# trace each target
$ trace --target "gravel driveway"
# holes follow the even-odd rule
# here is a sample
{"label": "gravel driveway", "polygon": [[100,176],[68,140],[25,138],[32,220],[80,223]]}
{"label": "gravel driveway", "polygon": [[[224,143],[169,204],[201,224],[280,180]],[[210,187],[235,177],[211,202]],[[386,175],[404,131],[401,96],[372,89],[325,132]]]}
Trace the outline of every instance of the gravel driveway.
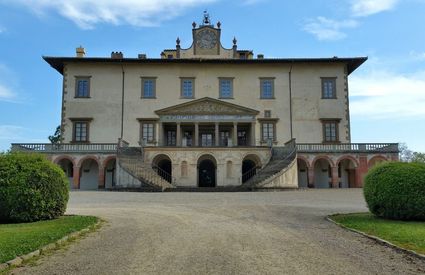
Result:
{"label": "gravel driveway", "polygon": [[68,209],[69,214],[97,215],[108,222],[98,231],[62,250],[41,258],[38,265],[15,269],[15,274],[352,274],[425,274],[425,262],[398,252],[335,226],[324,219],[326,215],[334,213],[367,211],[361,190],[355,189],[335,190],[308,190],[276,192],[222,193],[132,193],[110,192],[72,192]]}

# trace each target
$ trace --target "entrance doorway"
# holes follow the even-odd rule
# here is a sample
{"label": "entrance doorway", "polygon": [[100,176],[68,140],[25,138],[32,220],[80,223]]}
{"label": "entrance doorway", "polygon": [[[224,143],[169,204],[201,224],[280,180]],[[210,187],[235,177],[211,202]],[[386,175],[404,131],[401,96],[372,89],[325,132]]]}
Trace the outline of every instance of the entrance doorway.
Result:
{"label": "entrance doorway", "polygon": [[198,186],[201,187],[215,187],[216,185],[216,167],[215,160],[212,156],[206,155],[205,155],[198,160]]}

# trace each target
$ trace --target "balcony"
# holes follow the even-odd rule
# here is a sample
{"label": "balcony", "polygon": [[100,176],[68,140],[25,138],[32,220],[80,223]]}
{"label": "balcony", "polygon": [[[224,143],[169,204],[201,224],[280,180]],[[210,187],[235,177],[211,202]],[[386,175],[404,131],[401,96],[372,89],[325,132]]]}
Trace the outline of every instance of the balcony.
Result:
{"label": "balcony", "polygon": [[297,151],[300,153],[399,153],[398,143],[350,143],[332,144],[310,143],[297,143]]}
{"label": "balcony", "polygon": [[[296,143],[298,153],[399,153],[398,143],[351,143],[333,144],[311,143]],[[67,143],[63,144],[22,143],[12,143],[12,151],[36,152],[45,153],[115,153],[117,149],[117,143],[102,143],[80,144],[71,144]],[[239,146],[241,145],[229,147],[223,146],[171,146],[149,146],[145,148],[168,150],[195,150],[203,148],[215,148],[219,149],[226,148],[234,150],[245,148],[251,148],[255,147],[260,148],[267,148],[267,146]]]}
{"label": "balcony", "polygon": [[46,153],[91,153],[89,152],[96,153],[113,153],[117,151],[117,143],[101,143],[79,144],[57,144],[27,143],[19,144],[17,143],[13,143],[11,149],[13,151],[35,152]]}

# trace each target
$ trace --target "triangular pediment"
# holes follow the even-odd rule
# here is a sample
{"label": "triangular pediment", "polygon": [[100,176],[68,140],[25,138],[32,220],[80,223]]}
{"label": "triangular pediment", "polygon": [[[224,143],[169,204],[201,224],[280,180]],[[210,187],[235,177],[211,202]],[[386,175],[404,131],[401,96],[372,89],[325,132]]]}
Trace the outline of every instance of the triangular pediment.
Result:
{"label": "triangular pediment", "polygon": [[158,115],[216,115],[220,114],[225,115],[257,115],[259,111],[249,108],[227,102],[207,97],[203,98],[161,109],[154,112]]}

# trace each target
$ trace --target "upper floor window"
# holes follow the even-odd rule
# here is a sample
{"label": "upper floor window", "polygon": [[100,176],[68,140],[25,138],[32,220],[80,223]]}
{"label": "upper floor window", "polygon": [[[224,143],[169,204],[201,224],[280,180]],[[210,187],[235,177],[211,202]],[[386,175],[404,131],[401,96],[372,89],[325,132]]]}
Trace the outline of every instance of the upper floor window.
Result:
{"label": "upper floor window", "polygon": [[325,99],[335,99],[336,97],[336,78],[334,77],[332,78],[321,78],[322,80],[322,98]]}
{"label": "upper floor window", "polygon": [[91,119],[92,118],[70,118],[70,119],[73,123],[72,141],[75,142],[89,142],[89,127]]}
{"label": "upper floor window", "polygon": [[90,77],[76,77],[75,98],[76,97],[81,97],[86,98],[90,97]]}
{"label": "upper floor window", "polygon": [[274,78],[260,78],[260,98],[263,99],[273,99],[274,97]]}
{"label": "upper floor window", "polygon": [[220,78],[219,81],[219,97],[222,98],[233,98],[233,79],[231,78]]}
{"label": "upper floor window", "polygon": [[338,129],[339,121],[341,120],[337,119],[322,119],[323,135],[323,142],[339,142]]}
{"label": "upper floor window", "polygon": [[181,78],[181,97],[184,98],[194,98],[194,78]]}
{"label": "upper floor window", "polygon": [[142,78],[142,98],[155,98],[156,96],[156,78],[150,77],[148,78]]}

